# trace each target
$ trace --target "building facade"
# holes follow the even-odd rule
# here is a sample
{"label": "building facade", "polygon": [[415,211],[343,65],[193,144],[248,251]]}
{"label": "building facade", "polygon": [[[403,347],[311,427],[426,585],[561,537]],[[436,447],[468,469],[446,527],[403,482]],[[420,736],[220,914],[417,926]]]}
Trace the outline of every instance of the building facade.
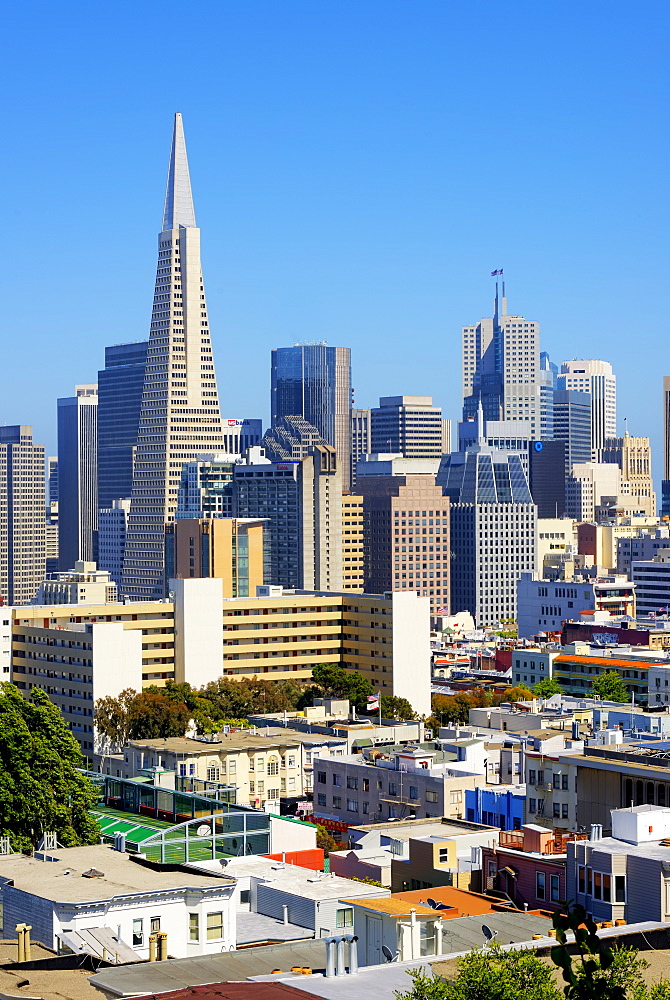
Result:
{"label": "building facade", "polygon": [[256,519],[211,518],[207,519],[179,519],[166,526],[166,565],[167,579],[215,577],[222,579],[224,597],[243,597],[256,596],[256,587],[264,585],[264,521]]}
{"label": "building facade", "polygon": [[620,468],[622,481],[625,485],[625,490],[636,513],[645,516],[656,516],[656,500],[651,469],[651,452],[650,439],[646,437],[633,437],[626,432],[622,438],[609,438],[605,440],[604,446],[600,453],[600,461],[612,463]]}
{"label": "building facade", "polygon": [[591,458],[595,461],[597,450],[603,448],[606,439],[615,437],[617,417],[616,377],[613,373],[612,366],[606,361],[573,359],[562,363],[561,372],[557,380],[558,388],[589,394],[591,398]]}
{"label": "building facade", "polygon": [[574,465],[578,463],[588,463],[592,461],[591,433],[592,421],[592,400],[589,393],[568,389],[557,389],[554,395],[554,439],[563,442],[565,450],[565,477],[569,476]]}
{"label": "building facade", "polygon": [[98,565],[100,569],[108,572],[120,592],[122,577],[128,514],[130,510],[130,498],[114,500],[110,508],[99,508],[98,513]]}
{"label": "building facade", "polygon": [[356,486],[357,462],[364,456],[371,453],[372,449],[371,442],[371,413],[370,409],[351,408],[351,489]]}
{"label": "building facade", "polygon": [[45,469],[45,448],[33,442],[32,427],[27,425],[0,426],[0,597],[5,605],[26,605],[33,601],[46,572]]}
{"label": "building facade", "polygon": [[272,350],[271,381],[271,419],[273,427],[279,417],[298,416],[316,427],[322,438],[335,450],[342,469],[343,489],[350,489],[351,445],[351,353],[349,348],[330,347],[323,343],[298,345]]}
{"label": "building facade", "polygon": [[391,453],[401,455],[405,458],[440,458],[443,453],[443,424],[441,408],[433,405],[432,396],[391,396],[380,398],[378,407],[371,409],[370,413],[371,429],[371,449],[373,453]]}
{"label": "building facade", "polygon": [[98,506],[105,509],[112,508],[115,500],[131,498],[132,481],[138,434],[140,413],[146,366],[148,340],[132,343],[115,345],[105,348],[105,367],[98,372]]}
{"label": "building facade", "polygon": [[361,593],[365,592],[364,535],[364,521],[363,498],[361,494],[344,493],[342,499],[342,589],[346,591],[353,591]]}
{"label": "building facade", "polygon": [[157,273],[142,401],[122,578],[122,592],[138,600],[163,596],[165,524],[174,519],[183,464],[203,453],[222,449],[221,419],[200,257],[200,231],[196,226],[181,114],[175,116],[162,229],[159,238]]}
{"label": "building facade", "polygon": [[97,491],[98,405],[97,385],[77,385],[74,396],[58,400],[59,503],[59,570],[67,571],[79,560],[92,561],[97,560],[97,524],[98,496]]}
{"label": "building facade", "polygon": [[223,451],[228,455],[243,456],[248,448],[259,445],[262,435],[262,420],[253,418],[222,418]]}

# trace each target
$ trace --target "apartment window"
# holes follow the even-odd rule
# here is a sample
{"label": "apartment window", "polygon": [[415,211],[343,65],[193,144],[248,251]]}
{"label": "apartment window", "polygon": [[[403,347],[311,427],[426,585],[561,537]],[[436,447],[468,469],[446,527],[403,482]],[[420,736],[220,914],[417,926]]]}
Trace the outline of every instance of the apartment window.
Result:
{"label": "apartment window", "polygon": [[132,926],[132,947],[143,947],[144,942],[143,919],[139,918],[140,919],[133,919]]}
{"label": "apartment window", "polygon": [[559,875],[550,875],[550,898],[552,902],[558,902],[560,898],[560,879]]}
{"label": "apartment window", "polygon": [[278,760],[274,759],[270,759],[268,762],[267,772],[268,776],[274,776],[278,775],[279,771],[279,764]]}
{"label": "apartment window", "polygon": [[186,764],[180,762],[179,767],[179,776],[181,777],[185,777],[186,775]]}
{"label": "apartment window", "polygon": [[389,782],[389,795],[393,795],[393,796],[397,795],[397,787],[395,782]]}
{"label": "apartment window", "polygon": [[340,774],[334,773],[333,772],[332,778],[332,782],[333,786],[341,786],[341,778]]}
{"label": "apartment window", "polygon": [[340,796],[333,796],[332,802],[333,808],[339,809],[342,805],[342,800]]}
{"label": "apartment window", "polygon": [[191,763],[193,764],[189,764],[189,776],[195,776],[196,772],[196,768],[195,764]]}
{"label": "apartment window", "polygon": [[336,910],[336,928],[353,927],[353,908],[344,908]]}
{"label": "apartment window", "polygon": [[223,938],[223,913],[221,912],[207,913],[207,940],[219,940]]}
{"label": "apartment window", "polygon": [[452,790],[450,793],[450,800],[451,804],[455,804],[462,803],[463,796],[461,790]]}
{"label": "apartment window", "polygon": [[602,879],[602,884],[603,900],[607,902],[611,902],[611,876],[608,874],[603,874]]}
{"label": "apartment window", "polygon": [[560,787],[561,775],[558,773],[554,773],[553,776],[553,788],[558,790]]}
{"label": "apartment window", "polygon": [[438,792],[433,790],[428,790],[425,795],[426,801],[429,802],[438,802]]}
{"label": "apartment window", "polygon": [[368,790],[369,792],[370,783],[369,779],[363,777],[362,782],[362,790],[367,792]]}
{"label": "apartment window", "polygon": [[347,798],[347,810],[351,812],[358,812],[358,800]]}
{"label": "apartment window", "polygon": [[326,782],[326,772],[321,771],[317,771],[317,782],[323,784],[327,783]]}
{"label": "apartment window", "polygon": [[561,806],[561,819],[569,819],[569,807],[567,803],[563,803]]}
{"label": "apartment window", "polygon": [[536,875],[536,898],[542,900],[546,900],[546,873],[537,870]]}
{"label": "apartment window", "polygon": [[362,807],[362,811],[365,815],[369,813],[369,804],[368,802],[364,802]]}
{"label": "apartment window", "polygon": [[160,922],[161,920],[160,916],[154,916],[150,918],[150,930],[152,934],[160,932],[161,926]]}
{"label": "apartment window", "polygon": [[553,803],[553,817],[556,818],[560,818],[560,804],[558,803]]}
{"label": "apartment window", "polygon": [[602,874],[599,872],[593,872],[593,895],[595,899],[602,899]]}
{"label": "apartment window", "polygon": [[199,941],[199,914],[196,912],[189,914],[189,941]]}
{"label": "apartment window", "polygon": [[568,775],[566,774],[562,774],[561,777],[561,786],[562,790],[568,790]]}
{"label": "apartment window", "polygon": [[585,888],[586,870],[585,866],[578,866],[578,891],[581,895],[585,893]]}
{"label": "apartment window", "polygon": [[327,802],[327,798],[325,793],[318,793],[317,798],[317,805],[325,807]]}
{"label": "apartment window", "polygon": [[217,767],[208,767],[206,772],[208,781],[214,781],[218,782],[220,777],[220,769]]}
{"label": "apartment window", "polygon": [[297,765],[295,765],[295,761],[296,759],[294,755],[290,755],[287,759],[287,765],[289,768],[293,768]]}
{"label": "apartment window", "polygon": [[348,776],[347,779],[347,788],[357,790],[358,788],[358,780],[356,777]]}
{"label": "apartment window", "polygon": [[495,878],[497,873],[496,864],[495,860],[487,860],[487,878]]}
{"label": "apartment window", "polygon": [[531,785],[535,785],[536,781],[536,773],[535,769],[529,769],[528,774],[528,780]]}
{"label": "apartment window", "polygon": [[535,814],[536,810],[536,798],[528,798],[528,810],[530,814]]}
{"label": "apartment window", "polygon": [[614,877],[615,883],[615,903],[626,903],[626,875],[617,875]]}

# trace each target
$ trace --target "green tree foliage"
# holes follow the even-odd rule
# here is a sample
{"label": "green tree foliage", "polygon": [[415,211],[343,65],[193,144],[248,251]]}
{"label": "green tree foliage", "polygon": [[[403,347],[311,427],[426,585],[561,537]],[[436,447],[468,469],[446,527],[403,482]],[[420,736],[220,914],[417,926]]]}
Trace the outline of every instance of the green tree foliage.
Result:
{"label": "green tree foliage", "polygon": [[412,720],[416,719],[416,715],[410,703],[407,699],[396,696],[381,695],[381,710],[383,719],[396,720]]}
{"label": "green tree foliage", "polygon": [[330,852],[337,849],[337,844],[331,833],[324,827],[320,825],[317,825],[316,840],[316,847],[324,851],[324,855],[328,856]]}
{"label": "green tree foliage", "polygon": [[348,699],[359,712],[367,708],[367,697],[376,692],[369,681],[357,673],[336,665],[328,664],[320,664],[313,668],[312,673],[313,680],[324,696],[337,698]]}
{"label": "green tree foliage", "polygon": [[393,991],[398,1000],[561,1000],[551,967],[541,961],[532,951],[524,950],[503,951],[499,944],[494,943],[485,949],[476,949],[458,960],[458,972],[454,981],[448,982],[438,976],[426,974],[423,969],[409,970],[408,974],[412,980],[412,988],[409,992]]}
{"label": "green tree foliage", "polygon": [[592,695],[607,700],[622,703],[626,703],[630,701],[630,697],[625,683],[618,672],[614,670],[609,670],[601,674],[594,679],[592,686]]}
{"label": "green tree foliage", "polygon": [[549,698],[556,694],[564,694],[562,687],[552,678],[544,678],[534,686],[532,690],[535,695],[540,698]]}
{"label": "green tree foliage", "polygon": [[138,693],[131,689],[125,689],[116,699],[109,696],[98,700],[95,706],[94,715],[95,725],[108,742],[109,748],[112,752],[120,750],[129,739],[164,738],[185,735],[192,713],[184,703],[168,696],[159,689],[154,688]]}
{"label": "green tree foliage", "polygon": [[84,766],[79,745],[67,728],[60,713],[41,689],[32,689],[30,702],[25,700],[14,685],[3,683],[0,687],[0,834],[9,836],[12,849],[26,851],[36,846],[44,831],[54,831],[59,841],[66,846],[97,843],[100,835],[98,825],[88,812],[98,799],[98,794],[89,780],[76,769]]}
{"label": "green tree foliage", "polygon": [[231,718],[245,718],[254,713],[271,713],[295,710],[303,690],[302,686],[291,680],[278,683],[254,677],[237,679],[222,677],[216,681],[211,682],[196,693],[206,707],[211,719],[220,721]]}

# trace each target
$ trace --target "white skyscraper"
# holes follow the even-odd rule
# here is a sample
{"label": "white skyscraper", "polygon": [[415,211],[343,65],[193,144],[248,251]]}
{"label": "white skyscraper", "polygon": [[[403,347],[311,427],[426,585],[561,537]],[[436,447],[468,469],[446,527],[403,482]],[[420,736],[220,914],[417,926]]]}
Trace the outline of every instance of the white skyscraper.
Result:
{"label": "white skyscraper", "polygon": [[98,403],[97,384],[75,385],[75,396],[58,399],[58,552],[59,570],[64,571],[71,570],[77,560],[95,560],[98,505],[97,485]]}
{"label": "white skyscraper", "polygon": [[164,594],[165,523],[174,519],[183,464],[203,453],[223,450],[221,421],[200,257],[200,231],[196,226],[181,114],[175,115],[162,229],[159,238],[158,264],[128,525],[122,577],[122,593],[136,599],[150,599]]}
{"label": "white skyscraper", "polygon": [[616,377],[613,373],[611,364],[606,361],[573,359],[562,363],[561,372],[558,376],[558,388],[590,393],[591,397],[591,438],[592,458],[596,461],[596,451],[605,447],[605,439],[616,437]]}
{"label": "white skyscraper", "polygon": [[504,280],[500,298],[497,281],[493,318],[482,318],[476,325],[462,327],[463,419],[475,419],[480,401],[485,420],[521,420],[529,423],[529,438],[540,438],[541,423],[540,324],[520,316],[508,315]]}

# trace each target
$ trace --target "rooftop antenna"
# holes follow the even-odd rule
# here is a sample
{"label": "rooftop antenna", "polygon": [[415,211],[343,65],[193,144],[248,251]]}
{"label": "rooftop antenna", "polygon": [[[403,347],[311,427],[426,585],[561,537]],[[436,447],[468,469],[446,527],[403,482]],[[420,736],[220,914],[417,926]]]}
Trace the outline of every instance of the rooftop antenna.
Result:
{"label": "rooftop antenna", "polygon": [[499,934],[497,930],[493,931],[488,925],[484,924],[482,926],[482,931],[485,937],[484,948]]}

